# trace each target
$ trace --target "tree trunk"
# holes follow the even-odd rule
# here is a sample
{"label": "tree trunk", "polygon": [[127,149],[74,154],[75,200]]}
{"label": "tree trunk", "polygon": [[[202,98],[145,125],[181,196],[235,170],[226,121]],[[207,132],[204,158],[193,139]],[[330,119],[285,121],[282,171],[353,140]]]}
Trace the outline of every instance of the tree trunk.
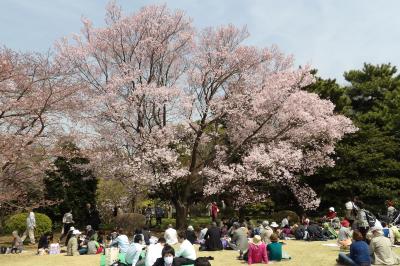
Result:
{"label": "tree trunk", "polygon": [[188,203],[184,203],[180,201],[173,202],[174,205],[176,210],[176,228],[181,230],[186,228],[187,224],[187,216],[189,208]]}

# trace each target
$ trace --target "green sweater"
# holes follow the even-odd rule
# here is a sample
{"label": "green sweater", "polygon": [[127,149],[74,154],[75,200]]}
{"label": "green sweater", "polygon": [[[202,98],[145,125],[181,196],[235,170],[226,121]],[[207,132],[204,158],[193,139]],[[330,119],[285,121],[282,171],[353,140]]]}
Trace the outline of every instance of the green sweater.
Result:
{"label": "green sweater", "polygon": [[267,245],[268,256],[269,260],[276,261],[281,261],[282,257],[282,244],[278,242],[273,242]]}

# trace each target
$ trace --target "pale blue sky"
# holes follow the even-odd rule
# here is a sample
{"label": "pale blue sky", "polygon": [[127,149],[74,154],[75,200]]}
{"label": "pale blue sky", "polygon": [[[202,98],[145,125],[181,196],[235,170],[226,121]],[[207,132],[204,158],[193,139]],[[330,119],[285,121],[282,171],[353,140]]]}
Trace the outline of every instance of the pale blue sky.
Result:
{"label": "pale blue sky", "polygon": [[[285,53],[294,54],[297,64],[311,63],[313,67],[317,68],[322,76],[337,78],[342,81],[342,73],[347,70],[362,67],[363,62],[380,63],[390,62],[400,67],[400,0],[240,0],[166,0],[162,1],[122,0],[117,2],[123,6],[124,13],[128,14],[149,3],[167,3],[168,7],[182,9],[194,20],[194,24],[200,28],[208,26],[232,23],[239,26],[247,25],[251,35],[247,43],[262,46],[278,45]],[[0,44],[21,51],[45,51],[52,47],[55,40],[74,32],[79,32],[81,25],[80,19],[82,15],[92,20],[95,25],[103,25],[104,11],[107,0],[0,0]]]}

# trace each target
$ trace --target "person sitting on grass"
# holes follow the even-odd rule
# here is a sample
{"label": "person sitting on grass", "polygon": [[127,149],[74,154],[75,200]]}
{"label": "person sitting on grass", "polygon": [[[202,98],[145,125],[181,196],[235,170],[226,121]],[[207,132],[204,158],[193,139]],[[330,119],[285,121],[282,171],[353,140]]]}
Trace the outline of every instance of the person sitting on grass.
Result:
{"label": "person sitting on grass", "polygon": [[272,261],[281,261],[282,259],[282,243],[278,242],[279,239],[277,234],[275,233],[273,233],[270,238],[271,242],[271,243],[267,245],[268,257],[269,260]]}
{"label": "person sitting on grass", "polygon": [[98,235],[96,231],[92,229],[92,226],[91,225],[87,225],[86,228],[86,237],[87,241],[91,241],[92,240],[97,241],[98,239]]}
{"label": "person sitting on grass", "polygon": [[195,264],[195,261],[193,260],[175,257],[175,252],[174,248],[167,244],[168,245],[165,245],[162,251],[162,257],[157,259],[153,266],[175,266],[188,265]]}
{"label": "person sitting on grass", "polygon": [[204,257],[201,257],[197,258],[195,263],[194,266],[211,266],[211,265],[208,259]]}
{"label": "person sitting on grass", "polygon": [[148,226],[144,226],[142,232],[144,240],[143,239],[143,244],[146,245],[150,245],[151,233]]}
{"label": "person sitting on grass", "polygon": [[202,225],[200,228],[200,232],[199,234],[198,241],[196,241],[200,244],[204,244],[205,242],[205,238],[204,238],[208,230],[208,227],[206,225]]}
{"label": "person sitting on grass", "polygon": [[373,235],[372,239],[370,241],[369,249],[373,264],[382,265],[396,265],[400,264],[400,257],[395,253],[393,251],[391,247],[392,245],[390,240],[383,235],[382,227],[376,225],[370,229]]}
{"label": "person sitting on grass", "polygon": [[368,244],[364,241],[363,240],[363,235],[358,231],[354,231],[353,234],[353,238],[354,242],[350,245],[350,254],[345,254],[344,252],[340,252],[337,261],[340,264],[347,265],[370,266],[371,264],[371,260],[369,255],[369,251]]}
{"label": "person sitting on grass", "polygon": [[53,239],[53,234],[50,232],[45,232],[40,238],[38,244],[38,249],[37,254],[39,255],[43,255],[46,253],[48,253],[48,251],[50,243]]}
{"label": "person sitting on grass", "polygon": [[60,254],[61,252],[61,250],[59,242],[57,242],[53,237],[52,242],[49,246],[49,255],[53,255]]}
{"label": "person sitting on grass", "polygon": [[262,240],[265,244],[269,244],[270,242],[270,237],[273,233],[273,231],[271,227],[269,226],[269,222],[267,221],[263,221],[262,226],[263,224],[264,229],[261,230],[260,235]]}
{"label": "person sitting on grass", "polygon": [[388,228],[386,223],[382,221],[381,224],[383,228],[382,231],[383,231],[383,235],[388,238],[390,239],[392,238],[391,236],[391,232],[389,228]]}
{"label": "person sitting on grass", "polygon": [[204,237],[205,241],[205,243],[203,250],[211,251],[222,250],[223,248],[221,240],[221,235],[220,228],[218,228],[216,222],[212,222],[211,226],[210,227],[207,231]]}
{"label": "person sitting on grass", "polygon": [[166,239],[166,243],[170,245],[173,245],[177,243],[178,242],[177,235],[177,231],[173,228],[172,224],[169,224],[167,229],[165,230],[164,237]]}
{"label": "person sitting on grass", "polygon": [[194,230],[193,226],[189,225],[186,231],[186,238],[191,244],[195,244],[195,243],[197,239],[197,237]]}
{"label": "person sitting on grass", "polygon": [[[65,246],[67,246],[70,238],[72,237],[72,233],[75,229],[72,225],[69,230],[66,234]],[[61,238],[60,239],[61,241]]]}
{"label": "person sitting on grass", "polygon": [[87,253],[85,254],[92,255],[98,254],[103,250],[101,246],[98,242],[94,240],[90,240],[87,244]]}
{"label": "person sitting on grass", "polygon": [[120,251],[120,253],[126,253],[129,245],[129,240],[124,231],[120,229],[119,231],[119,235],[114,239],[112,241],[110,245],[110,247],[116,246],[119,247]]}
{"label": "person sitting on grass", "polygon": [[352,233],[349,227],[350,227],[350,222],[346,219],[341,222],[341,226],[338,235],[338,243],[340,247],[340,249],[344,249],[345,250],[349,248],[352,242],[351,237]]}
{"label": "person sitting on grass", "polygon": [[239,251],[239,260],[243,259],[243,256],[245,252],[246,252],[248,248],[248,244],[247,231],[243,224],[240,228],[236,222],[233,226],[235,230],[233,231],[233,235],[231,240],[232,241],[228,242],[229,247],[235,250]]}
{"label": "person sitting on grass", "polygon": [[147,248],[147,250],[145,260],[145,266],[153,266],[153,265],[157,259],[162,257],[162,251],[166,243],[166,242],[165,238],[161,237],[162,238],[159,238],[157,243],[155,244],[150,244]]}
{"label": "person sitting on grass", "polygon": [[399,245],[400,243],[400,232],[396,225],[391,225],[390,227],[392,239],[391,240],[393,244]]}
{"label": "person sitting on grass", "polygon": [[266,250],[266,244],[261,241],[261,237],[259,235],[255,235],[253,238],[252,242],[249,242],[248,252],[247,257],[248,255],[248,264],[250,265],[254,263],[263,263],[268,264],[268,258]]}
{"label": "person sitting on grass", "polygon": [[72,233],[72,235],[69,240],[67,246],[67,256],[76,256],[80,255],[78,249],[78,236],[81,234],[79,230],[74,230]]}
{"label": "person sitting on grass", "polygon": [[13,240],[12,242],[11,253],[13,253],[17,254],[22,252],[23,248],[23,242],[21,238],[16,230],[12,232]]}
{"label": "person sitting on grass", "polygon": [[126,264],[129,266],[142,265],[144,265],[144,259],[140,260],[140,256],[142,251],[142,244],[143,242],[142,235],[138,234],[137,233],[134,237],[133,243],[131,243],[127,249],[127,251],[125,257]]}
{"label": "person sitting on grass", "polygon": [[178,240],[180,244],[181,242],[179,249],[176,253],[176,257],[181,257],[193,260],[197,259],[196,258],[196,253],[194,247],[190,241],[186,239],[186,236],[185,232],[179,232],[178,235]]}

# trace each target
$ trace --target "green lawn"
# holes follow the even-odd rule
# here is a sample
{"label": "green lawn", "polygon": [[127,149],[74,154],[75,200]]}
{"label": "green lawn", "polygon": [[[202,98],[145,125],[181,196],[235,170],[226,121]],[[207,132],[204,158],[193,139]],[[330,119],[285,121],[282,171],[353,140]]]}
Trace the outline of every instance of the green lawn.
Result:
{"label": "green lawn", "polygon": [[[333,247],[323,246],[323,244],[330,243],[335,243],[335,241],[321,242],[287,241],[287,245],[283,248],[292,256],[292,260],[275,263],[273,264],[285,265],[318,266],[325,266],[336,265],[335,260],[339,251],[338,247]],[[0,255],[0,265],[3,266],[83,266],[94,266],[99,265],[100,257],[99,255],[87,255],[76,257],[68,257],[62,254],[49,256],[35,256],[33,248],[29,247],[27,251],[17,255],[12,254]],[[212,266],[231,266],[248,265],[243,262],[236,260],[237,252],[233,251],[220,251],[218,252],[198,252],[198,256],[212,256],[216,259],[210,262]],[[400,249],[396,249],[396,252],[400,254]]]}

